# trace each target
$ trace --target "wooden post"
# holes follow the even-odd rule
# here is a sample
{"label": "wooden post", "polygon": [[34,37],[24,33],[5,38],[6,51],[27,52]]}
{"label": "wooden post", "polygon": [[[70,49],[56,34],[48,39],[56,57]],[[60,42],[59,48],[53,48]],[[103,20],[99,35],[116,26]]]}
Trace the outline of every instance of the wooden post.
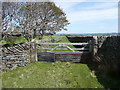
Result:
{"label": "wooden post", "polygon": [[35,42],[31,42],[30,45],[30,55],[29,53],[30,57],[30,62],[33,63],[31,62],[36,62],[37,60],[37,54],[36,43]]}
{"label": "wooden post", "polygon": [[90,43],[89,47],[89,51],[93,57],[94,53],[94,46],[95,44],[94,39],[92,40],[90,40],[89,45]]}
{"label": "wooden post", "polygon": [[89,52],[91,53],[93,48],[92,47],[92,40],[90,40],[89,43]]}
{"label": "wooden post", "polygon": [[35,61],[38,61],[37,54],[37,45],[34,41],[34,45],[35,55]]}
{"label": "wooden post", "polygon": [[2,59],[3,55],[2,50],[2,44],[0,42],[0,73],[1,75],[2,67]]}

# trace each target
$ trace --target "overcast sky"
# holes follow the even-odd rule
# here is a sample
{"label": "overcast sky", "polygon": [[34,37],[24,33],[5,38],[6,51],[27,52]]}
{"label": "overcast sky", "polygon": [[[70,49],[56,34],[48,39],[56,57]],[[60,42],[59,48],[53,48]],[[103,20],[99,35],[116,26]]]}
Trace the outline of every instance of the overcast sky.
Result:
{"label": "overcast sky", "polygon": [[64,1],[58,2],[60,1],[55,2],[57,6],[58,6],[65,12],[68,19],[70,23],[70,25],[68,25],[67,29],[69,30],[65,31],[58,32],[61,33],[105,33],[118,32],[118,1],[116,0],[106,0],[106,2],[102,0],[96,0],[98,2],[94,2],[96,1],[94,0],[89,0],[89,3],[88,0],[79,0],[81,1],[73,0],[75,1],[71,0],[70,1],[66,1],[65,3]]}

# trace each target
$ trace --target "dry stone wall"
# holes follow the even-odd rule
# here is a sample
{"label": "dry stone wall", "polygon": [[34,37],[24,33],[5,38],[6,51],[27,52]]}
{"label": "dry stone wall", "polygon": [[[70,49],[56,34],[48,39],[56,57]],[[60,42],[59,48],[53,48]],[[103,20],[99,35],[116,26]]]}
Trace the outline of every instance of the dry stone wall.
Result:
{"label": "dry stone wall", "polygon": [[93,37],[95,41],[94,46],[94,57],[93,61],[98,62],[98,68],[102,71],[106,73],[113,73],[117,75],[118,75],[119,72],[120,74],[120,36],[116,35],[117,36],[95,36]]}
{"label": "dry stone wall", "polygon": [[6,45],[1,45],[1,49],[0,47],[1,51],[0,57],[2,61],[0,64],[0,68],[4,70],[5,69],[13,69],[17,67],[26,66],[28,63],[29,65],[29,51],[28,53],[30,46],[30,44],[29,43],[26,43],[22,44],[17,44],[12,47],[6,47]]}
{"label": "dry stone wall", "polygon": [[94,55],[95,57],[99,56],[101,59],[110,60],[114,60],[115,61],[119,59],[120,61],[120,36],[95,36],[93,37],[95,41],[94,46]]}

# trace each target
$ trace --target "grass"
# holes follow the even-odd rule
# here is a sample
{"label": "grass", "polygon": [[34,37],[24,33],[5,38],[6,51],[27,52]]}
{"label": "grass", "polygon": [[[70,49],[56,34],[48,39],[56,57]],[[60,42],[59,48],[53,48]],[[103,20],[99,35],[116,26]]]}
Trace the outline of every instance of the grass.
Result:
{"label": "grass", "polygon": [[16,41],[14,42],[17,43],[24,43],[28,41],[26,39],[22,37],[18,37]]}
{"label": "grass", "polygon": [[[59,41],[56,43],[71,43],[67,38],[66,36],[62,36],[64,37]],[[73,49],[74,48],[76,48],[72,45],[68,45],[69,47]],[[55,52],[59,51],[59,52],[63,50],[53,50],[53,52]],[[71,50],[65,50],[63,51],[70,52],[71,52]],[[60,48],[67,48],[65,47],[57,47]]]}
{"label": "grass", "polygon": [[16,44],[19,43],[23,43],[27,42],[27,40],[21,36],[22,37],[16,37],[16,39],[13,39],[12,42],[3,40],[0,41],[0,43],[5,44],[14,44],[12,43]]}
{"label": "grass", "polygon": [[44,36],[43,39],[50,39],[50,38],[54,39],[59,37],[59,35],[54,35],[50,36]]}
{"label": "grass", "polygon": [[5,40],[1,40],[0,43],[4,44],[8,44],[7,43]]}
{"label": "grass", "polygon": [[[21,35],[20,37],[16,37],[16,39],[14,41],[15,44],[20,43],[24,43],[28,41],[23,37]],[[59,35],[55,35],[51,36],[44,36],[43,39],[52,39],[50,38],[54,39],[59,37]],[[4,40],[1,40],[0,43],[5,44],[11,43]],[[38,40],[39,40],[39,37],[34,38]]]}
{"label": "grass", "polygon": [[39,62],[35,62],[37,63],[32,63],[32,64],[25,67],[20,67],[14,70],[10,70],[2,74],[3,80],[3,88],[103,88],[103,87],[97,80],[94,74],[87,66],[88,65],[76,63],[63,62],[49,63]]}

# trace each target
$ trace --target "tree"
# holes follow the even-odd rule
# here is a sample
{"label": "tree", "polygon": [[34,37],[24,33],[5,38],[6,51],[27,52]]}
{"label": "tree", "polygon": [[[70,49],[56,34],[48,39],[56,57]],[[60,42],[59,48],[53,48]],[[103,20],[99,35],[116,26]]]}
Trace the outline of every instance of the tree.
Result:
{"label": "tree", "polygon": [[[66,30],[65,26],[69,24],[67,19],[66,18],[66,14],[58,7],[52,2],[27,2],[25,3],[10,3],[11,8],[13,5],[14,7],[13,9],[12,7],[12,11],[18,10],[16,11],[18,12],[11,12],[13,13],[9,15],[9,19],[15,20],[19,25],[21,27],[22,33],[27,40],[29,41],[33,38],[39,35],[42,38],[45,33],[51,33],[53,34],[57,32],[62,30]],[[11,9],[10,8],[7,12],[10,12]],[[3,15],[3,19],[5,17],[7,17]],[[4,13],[5,15],[7,14],[5,13]],[[19,6],[21,7],[18,7]]]}
{"label": "tree", "polygon": [[1,25],[2,27],[1,32],[2,36],[1,34],[2,38],[9,36],[10,36],[10,33],[9,33],[11,29],[10,28],[14,26],[12,26],[13,24],[13,20],[15,22],[19,21],[17,20],[18,18],[18,14],[17,16],[19,9],[20,11],[20,9],[22,5],[22,3],[20,2],[2,2],[2,6],[1,4],[2,10],[1,9],[2,18],[1,16],[2,20]]}

